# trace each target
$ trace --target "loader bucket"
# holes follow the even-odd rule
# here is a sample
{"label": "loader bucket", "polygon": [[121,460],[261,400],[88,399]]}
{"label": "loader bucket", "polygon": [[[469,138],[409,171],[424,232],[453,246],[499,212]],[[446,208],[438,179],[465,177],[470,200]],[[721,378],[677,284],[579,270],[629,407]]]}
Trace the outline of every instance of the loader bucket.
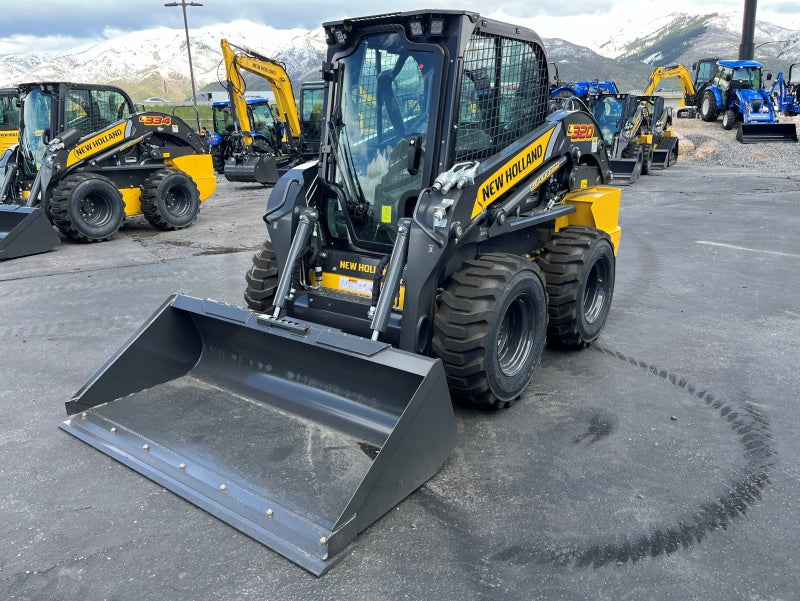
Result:
{"label": "loader bucket", "polygon": [[667,168],[676,163],[678,158],[678,154],[679,142],[677,137],[671,136],[665,136],[653,150],[653,156],[651,164],[651,169],[656,170],[662,170]]}
{"label": "loader bucket", "polygon": [[66,405],[69,417],[61,428],[167,488],[319,576],[346,552],[357,535],[436,473],[456,444],[455,420],[441,361],[400,351],[385,344],[298,320],[276,319],[233,306],[173,294]]}
{"label": "loader bucket", "polygon": [[279,180],[279,174],[275,157],[267,155],[250,155],[243,158],[231,158],[225,163],[224,174],[227,180],[233,182],[258,183],[266,185],[273,185]]}
{"label": "loader bucket", "polygon": [[616,183],[630,184],[636,181],[641,176],[642,163],[640,159],[626,158],[620,158],[616,159],[610,159],[610,164],[613,174],[613,181]]}
{"label": "loader bucket", "polygon": [[44,212],[39,208],[0,204],[0,260],[8,259],[47,252],[56,246],[60,244],[60,239]]}
{"label": "loader bucket", "polygon": [[749,123],[751,124],[740,123],[736,136],[737,140],[743,143],[774,142],[798,142],[797,128],[794,123]]}

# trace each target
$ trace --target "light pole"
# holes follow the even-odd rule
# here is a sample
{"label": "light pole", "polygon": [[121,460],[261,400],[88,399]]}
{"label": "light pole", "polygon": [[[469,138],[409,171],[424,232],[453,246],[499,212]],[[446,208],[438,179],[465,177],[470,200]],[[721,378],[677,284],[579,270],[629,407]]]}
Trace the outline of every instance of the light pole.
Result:
{"label": "light pole", "polygon": [[179,2],[171,2],[163,4],[166,7],[173,7],[178,6],[182,7],[189,63],[191,85],[192,89],[192,99],[197,121],[197,129],[199,133],[201,128],[199,115],[199,111],[197,105],[195,83],[190,46],[190,41],[186,8],[188,6],[203,6],[203,3],[189,2],[182,0]]}

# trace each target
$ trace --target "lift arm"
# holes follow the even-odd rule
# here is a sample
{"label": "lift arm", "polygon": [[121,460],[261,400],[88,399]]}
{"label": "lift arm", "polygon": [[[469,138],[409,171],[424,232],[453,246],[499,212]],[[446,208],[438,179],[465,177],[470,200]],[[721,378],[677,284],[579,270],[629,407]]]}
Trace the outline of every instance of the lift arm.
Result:
{"label": "lift arm", "polygon": [[301,132],[300,122],[290,79],[282,63],[260,55],[252,50],[230,44],[226,39],[221,39],[221,46],[225,64],[226,76],[231,104],[243,133],[244,145],[249,146],[252,142],[252,127],[250,123],[244,96],[245,86],[242,71],[247,71],[265,78],[271,86],[279,112],[292,138],[299,139]]}

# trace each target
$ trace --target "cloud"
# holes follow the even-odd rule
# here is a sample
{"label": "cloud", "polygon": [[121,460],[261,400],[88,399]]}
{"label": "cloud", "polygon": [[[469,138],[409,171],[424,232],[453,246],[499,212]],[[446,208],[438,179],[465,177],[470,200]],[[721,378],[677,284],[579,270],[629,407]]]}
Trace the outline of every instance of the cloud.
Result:
{"label": "cloud", "polygon": [[[262,0],[198,0],[203,6],[186,8],[190,28],[243,20],[283,29],[295,28],[316,29],[325,21],[386,12],[422,9],[434,4],[440,9],[459,10],[465,9],[528,26],[545,38],[560,37],[578,43],[602,38],[606,41],[622,28],[645,26],[647,22],[674,12],[722,12],[742,14],[743,0],[672,0],[666,3],[661,0],[606,0],[567,2],[560,0],[473,0],[469,3],[459,0],[440,0],[435,3],[421,1],[416,5],[405,0],[385,0],[381,5],[369,0],[351,0],[345,4],[318,0],[305,0],[301,2],[266,2]],[[0,24],[0,54],[39,50],[62,50],[111,38],[122,33],[162,26],[175,29],[183,27],[182,10],[177,7],[164,7],[165,0],[92,0],[91,4],[78,0],[37,0],[34,8],[29,0],[2,0]],[[758,19],[778,15],[773,21],[789,26],[800,21],[800,10],[794,0],[759,0]]]}

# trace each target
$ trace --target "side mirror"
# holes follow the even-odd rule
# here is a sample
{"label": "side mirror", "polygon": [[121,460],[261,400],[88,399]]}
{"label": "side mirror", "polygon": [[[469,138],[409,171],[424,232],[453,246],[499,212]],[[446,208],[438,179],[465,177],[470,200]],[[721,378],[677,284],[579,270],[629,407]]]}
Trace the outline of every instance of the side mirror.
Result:
{"label": "side mirror", "polygon": [[769,71],[767,71],[766,76],[766,80],[769,81],[772,79],[772,73]]}
{"label": "side mirror", "polygon": [[70,148],[75,145],[82,136],[81,132],[75,129],[67,129],[61,134],[60,138],[65,148]]}

